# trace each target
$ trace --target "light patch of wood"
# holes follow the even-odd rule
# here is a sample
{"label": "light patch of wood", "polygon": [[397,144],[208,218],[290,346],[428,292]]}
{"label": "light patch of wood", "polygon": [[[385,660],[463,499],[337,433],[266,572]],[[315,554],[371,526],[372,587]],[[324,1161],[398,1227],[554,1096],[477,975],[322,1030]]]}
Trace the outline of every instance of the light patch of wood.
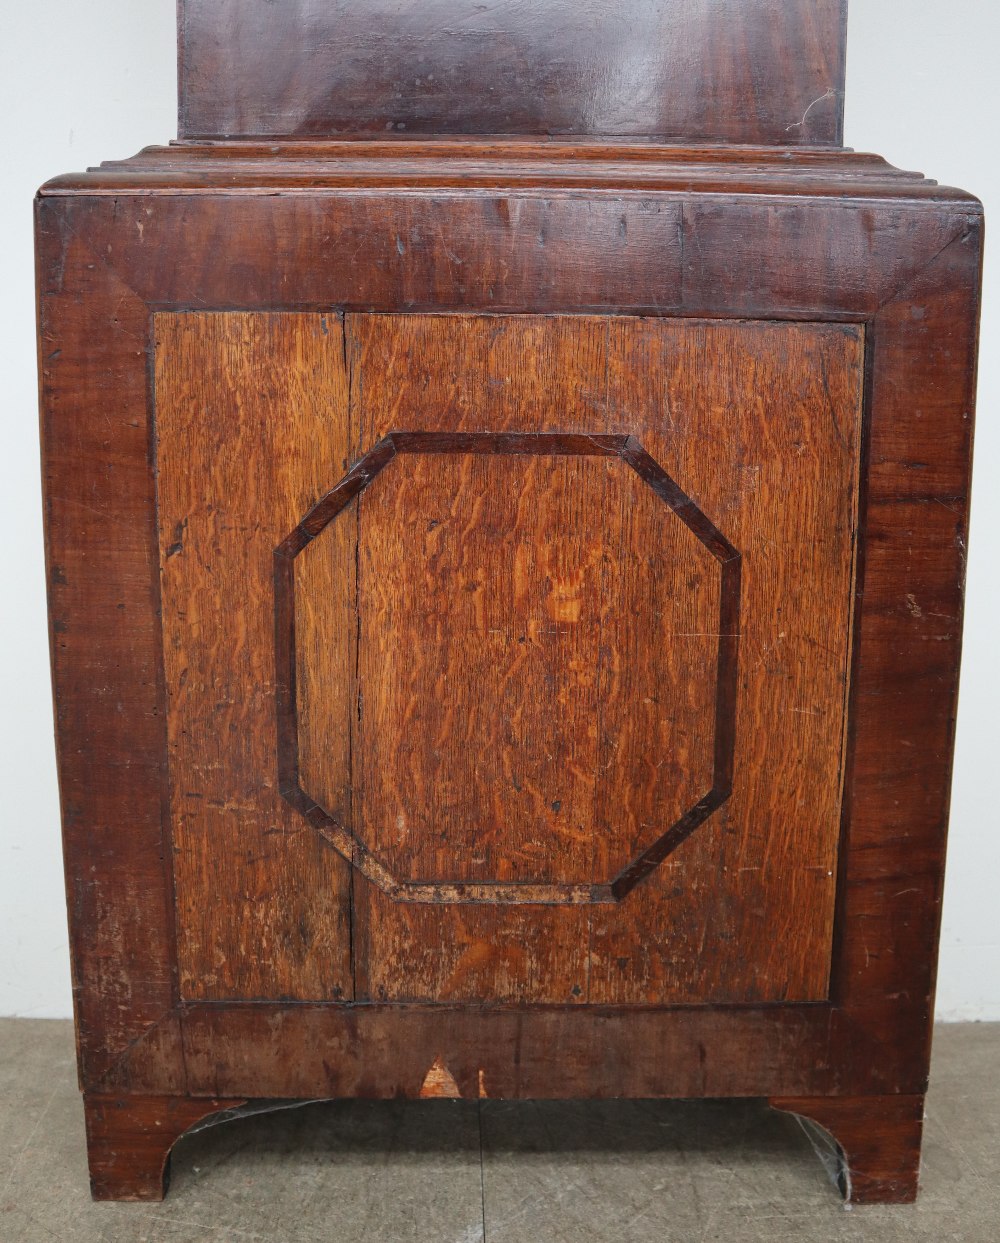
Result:
{"label": "light patch of wood", "polygon": [[423,1081],[419,1095],[421,1099],[431,1099],[438,1098],[453,1099],[461,1096],[457,1083],[439,1055],[434,1061]]}

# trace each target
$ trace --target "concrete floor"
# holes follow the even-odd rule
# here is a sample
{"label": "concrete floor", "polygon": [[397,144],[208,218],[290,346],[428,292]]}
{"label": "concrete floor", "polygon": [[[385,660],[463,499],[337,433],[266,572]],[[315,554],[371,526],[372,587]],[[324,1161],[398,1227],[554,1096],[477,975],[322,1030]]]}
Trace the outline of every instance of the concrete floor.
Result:
{"label": "concrete floor", "polygon": [[753,1102],[556,1104],[349,1102],[314,1104],[209,1128],[181,1140],[174,1150],[172,1189],[163,1205],[93,1204],[89,1198],[82,1111],[76,1087],[70,1023],[0,1019],[0,1243],[182,1243],[417,1241],[421,1243],[708,1243],[841,1241],[998,1243],[1000,1235],[1000,1024],[938,1028],[926,1127],[921,1197],[916,1207],[845,1209],[796,1121]]}

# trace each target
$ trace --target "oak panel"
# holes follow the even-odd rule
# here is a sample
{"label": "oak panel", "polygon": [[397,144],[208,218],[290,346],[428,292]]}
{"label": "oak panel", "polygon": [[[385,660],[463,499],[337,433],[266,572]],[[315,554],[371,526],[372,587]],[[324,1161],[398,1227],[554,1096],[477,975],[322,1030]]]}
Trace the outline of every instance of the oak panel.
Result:
{"label": "oak panel", "polygon": [[861,429],[863,333],[854,327],[761,324],[684,326],[654,319],[614,328],[616,350],[608,387],[614,404],[664,412],[644,433],[650,452],[666,461],[677,479],[743,553],[739,686],[733,795],[705,830],[694,835],[636,891],[629,925],[594,911],[590,998],[606,1002],[815,1000],[827,994],[843,778]]}
{"label": "oak panel", "polygon": [[[654,1001],[821,999],[828,987],[840,808],[860,433],[862,334],[857,328],[748,324],[701,324],[600,317],[349,316],[347,329],[361,449],[393,430],[633,433],[748,558],[734,796],[727,804],[622,904],[589,910],[402,909],[368,884],[357,886],[355,942],[358,989],[378,998],[533,1000]],[[605,613],[639,614],[639,626],[599,640],[601,679],[592,713],[580,707],[575,745],[595,748],[592,878],[620,837],[634,850],[648,845],[680,805],[677,777],[697,772],[713,742],[704,707],[706,684],[670,671],[703,667],[718,633],[717,615],[708,604],[673,609],[647,595],[676,555],[640,486],[601,493],[592,482],[589,503],[571,517],[579,549],[615,544],[613,587],[600,583]],[[476,555],[462,548],[463,565],[431,583],[431,604],[393,598],[412,574],[409,558],[457,502],[468,513],[462,539],[480,543],[530,497],[525,514],[536,523],[559,467],[499,490],[507,509],[469,461],[433,458],[397,486],[388,468],[373,485],[371,510],[362,497],[362,571],[378,595],[376,633],[397,634],[398,653],[381,669],[388,684],[397,666],[422,680],[403,702],[426,705],[441,736],[429,743],[412,717],[387,731],[376,700],[373,748],[389,735],[406,739],[406,765],[434,748],[466,776],[494,747],[468,744],[469,710],[495,713],[508,653],[495,650],[470,672],[462,649],[449,656],[439,623]],[[387,784],[363,813],[391,835],[385,808],[401,813]],[[377,785],[400,771],[387,752],[372,760],[364,743],[357,750]],[[533,726],[557,738],[561,720],[533,694]],[[677,739],[659,747],[655,729],[659,712],[682,719]],[[526,828],[520,845],[493,852],[515,866],[532,837]],[[566,867],[582,864],[581,841],[560,857]],[[474,848],[475,828],[466,823],[464,854]],[[362,636],[369,598],[359,586]],[[400,513],[417,514],[413,527],[398,528]],[[369,779],[356,768],[356,800]],[[844,601],[831,625],[829,599]],[[666,688],[662,709],[649,688]],[[591,511],[603,506],[599,536]],[[420,789],[433,785],[423,764]],[[396,843],[409,859],[413,842]]]}
{"label": "oak panel", "polygon": [[[364,699],[358,739],[358,829],[396,877],[425,880],[585,883],[593,880],[593,807],[598,776],[596,731],[585,727],[595,719],[601,638],[598,611],[604,544],[603,501],[616,458],[437,454],[397,459],[360,501],[359,690]],[[560,721],[579,722],[580,728],[560,728]]]}
{"label": "oak panel", "polygon": [[[278,793],[275,766],[275,691],[272,550],[343,466],[347,453],[347,390],[341,320],[331,315],[157,314],[155,319],[156,444],[170,795],[178,932],[178,958],[182,996],[200,999],[275,997],[330,999],[352,994],[350,958],[350,866],[316,836]],[[346,786],[346,746],[326,755],[326,771],[337,791]],[[314,589],[328,579],[330,569],[310,564],[306,572]],[[309,633],[305,651],[323,638]]]}
{"label": "oak panel", "polygon": [[[602,321],[553,317],[483,318],[468,316],[400,317],[348,316],[346,329],[361,449],[367,449],[394,427],[414,431],[578,431],[584,409],[602,392],[606,367],[606,326]],[[355,960],[357,993],[378,999],[399,998],[530,1000],[578,1002],[586,999],[589,913],[573,907],[464,906],[447,908],[397,905],[370,885],[357,885],[355,909]],[[363,542],[379,531],[379,522],[367,522]]]}

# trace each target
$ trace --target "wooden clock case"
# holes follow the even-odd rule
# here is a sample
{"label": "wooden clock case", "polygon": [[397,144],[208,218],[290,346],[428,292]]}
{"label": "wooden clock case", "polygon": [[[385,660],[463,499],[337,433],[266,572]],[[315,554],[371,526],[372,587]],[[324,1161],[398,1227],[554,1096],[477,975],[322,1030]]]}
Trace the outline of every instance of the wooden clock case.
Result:
{"label": "wooden clock case", "polygon": [[930,1043],[960,643],[982,236],[978,201],[841,147],[845,6],[835,0],[693,0],[475,5],[186,0],[180,11],[181,140],[44,186],[36,202],[44,475],[52,652],[79,1062],[95,1197],[159,1199],[171,1143],[201,1118],[249,1100],[336,1097],[764,1097],[829,1129],[844,1152],[844,1190],[858,1203],[914,1198]]}

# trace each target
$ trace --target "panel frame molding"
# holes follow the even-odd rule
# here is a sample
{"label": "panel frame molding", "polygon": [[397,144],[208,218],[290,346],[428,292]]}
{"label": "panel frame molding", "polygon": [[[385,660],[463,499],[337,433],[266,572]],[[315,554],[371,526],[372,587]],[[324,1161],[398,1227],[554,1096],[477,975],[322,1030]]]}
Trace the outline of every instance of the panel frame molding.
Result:
{"label": "panel frame molding", "polygon": [[[724,804],[732,793],[736,730],[740,623],[741,554],[631,434],[417,432],[402,430],[387,433],[315,504],[274,551],[274,591],[277,721],[277,768],[279,792],[350,864],[395,901],[443,904],[579,905],[619,903]],[[707,550],[720,567],[719,631],[717,653],[712,787],[609,881],[571,883],[511,882],[407,881],[396,878],[358,836],[303,788],[299,764],[295,599],[295,559],[400,455],[418,454],[616,457],[635,472]]]}

